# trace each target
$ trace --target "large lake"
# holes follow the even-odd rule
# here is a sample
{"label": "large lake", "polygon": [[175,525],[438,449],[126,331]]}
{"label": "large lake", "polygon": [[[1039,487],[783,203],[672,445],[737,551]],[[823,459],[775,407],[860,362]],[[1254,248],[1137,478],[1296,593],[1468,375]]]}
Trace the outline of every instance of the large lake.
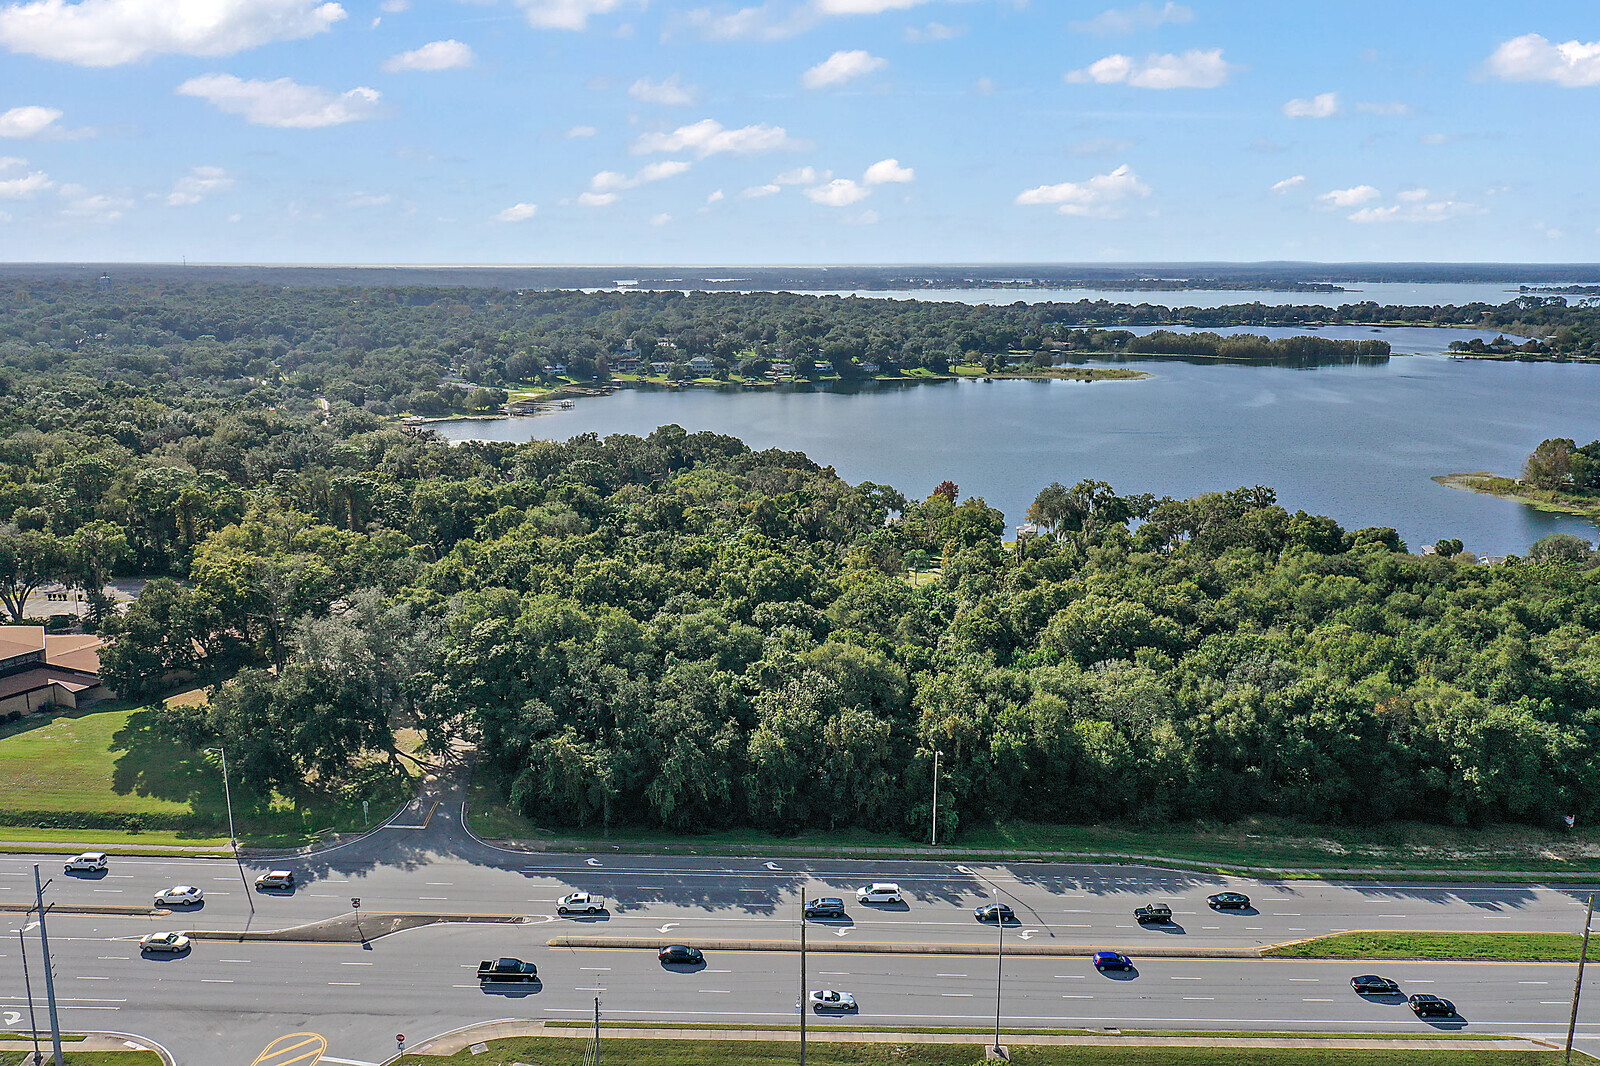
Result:
{"label": "large lake", "polygon": [[[584,432],[646,434],[662,423],[735,435],[755,448],[799,449],[849,480],[888,483],[911,496],[925,496],[944,478],[1001,509],[1015,526],[1040,488],[1052,481],[1104,480],[1123,493],[1149,492],[1179,497],[1248,485],[1272,485],[1285,507],[1330,515],[1347,527],[1392,526],[1414,550],[1445,537],[1458,537],[1479,554],[1518,552],[1548,533],[1564,530],[1594,541],[1597,529],[1579,518],[1541,513],[1522,505],[1439,486],[1432,476],[1479,469],[1515,475],[1527,453],[1543,438],[1562,435],[1583,442],[1600,437],[1600,367],[1541,363],[1495,363],[1424,356],[1394,358],[1382,365],[1303,369],[1142,361],[1154,378],[1129,382],[977,381],[839,388],[627,390],[542,416],[435,424],[451,439],[563,439]],[[1435,347],[1458,331],[1419,330]]]}

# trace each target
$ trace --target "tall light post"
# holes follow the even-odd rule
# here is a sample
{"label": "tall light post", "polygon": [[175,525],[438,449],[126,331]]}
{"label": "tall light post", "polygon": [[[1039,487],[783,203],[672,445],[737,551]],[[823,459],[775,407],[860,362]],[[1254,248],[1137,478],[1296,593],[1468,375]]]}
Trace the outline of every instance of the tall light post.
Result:
{"label": "tall light post", "polygon": [[995,1024],[994,1053],[997,1058],[1004,1058],[1006,1053],[1002,1050],[1001,1039],[1001,998],[1003,967],[1004,921],[1003,912],[996,911],[997,942],[996,1008]]}
{"label": "tall light post", "polygon": [[1583,940],[1573,993],[1571,1012],[1565,1050],[1565,1063],[1570,1066],[1578,1014],[1580,994],[1589,945],[1591,926],[1594,909],[1594,894],[1589,894]]}
{"label": "tall light post", "polygon": [[940,770],[940,761],[942,757],[942,751],[936,750],[934,754],[932,809],[932,827],[931,846],[937,846],[938,840],[938,797]]}
{"label": "tall light post", "polygon": [[28,999],[30,1028],[33,1047],[33,1055],[32,1066],[40,1066],[43,1060],[39,1048],[39,1034],[27,960],[24,931],[19,928],[18,933],[25,987],[25,991]]}
{"label": "tall light post", "polygon": [[54,1066],[65,1066],[60,1032],[60,1028],[46,925],[46,910],[43,899],[43,884],[40,879],[39,864],[34,864],[34,871],[36,887],[36,903],[44,967],[44,976],[48,1011],[51,1027]]}
{"label": "tall light post", "polygon": [[231,790],[227,766],[225,749],[219,745],[218,747],[205,749],[206,753],[216,753],[220,756],[224,782],[225,798],[230,835],[230,843],[252,917],[254,913],[253,893],[251,893],[243,867],[235,832],[233,814],[231,806]]}

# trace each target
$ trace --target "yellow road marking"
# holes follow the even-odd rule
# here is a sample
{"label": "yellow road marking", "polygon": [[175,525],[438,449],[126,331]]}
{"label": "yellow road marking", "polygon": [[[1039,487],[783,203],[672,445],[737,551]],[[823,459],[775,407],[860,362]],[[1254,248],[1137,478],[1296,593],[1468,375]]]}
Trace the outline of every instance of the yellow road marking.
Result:
{"label": "yellow road marking", "polygon": [[[307,1032],[286,1035],[271,1042],[255,1059],[251,1066],[290,1066],[297,1063],[306,1066],[316,1066],[327,1049],[327,1040],[319,1034]],[[316,1045],[310,1050],[301,1050]]]}

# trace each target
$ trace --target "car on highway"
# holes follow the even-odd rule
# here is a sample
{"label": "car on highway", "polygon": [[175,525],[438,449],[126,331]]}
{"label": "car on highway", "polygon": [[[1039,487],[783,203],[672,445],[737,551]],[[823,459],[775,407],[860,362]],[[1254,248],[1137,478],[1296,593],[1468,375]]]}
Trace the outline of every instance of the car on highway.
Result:
{"label": "car on highway", "polygon": [[477,968],[477,977],[480,984],[513,983],[534,984],[539,982],[536,964],[511,957],[503,957],[498,959],[481,961]]}
{"label": "car on highway", "polygon": [[815,990],[810,993],[809,1000],[813,1010],[818,1012],[831,1010],[847,1012],[858,1010],[858,1005],[852,993],[829,990]]}
{"label": "car on highway", "polygon": [[1002,904],[981,905],[974,909],[974,917],[980,921],[997,921],[1003,923],[1014,920],[1015,916],[1013,911],[1008,905]]}
{"label": "car on highway", "polygon": [[1096,951],[1093,957],[1093,964],[1097,971],[1113,970],[1128,971],[1134,968],[1133,962],[1129,957],[1113,951]]}
{"label": "car on highway", "polygon": [[1250,898],[1245,894],[1234,892],[1223,892],[1212,895],[1207,898],[1208,905],[1214,909],[1246,909],[1251,907]]}
{"label": "car on highway", "polygon": [[823,897],[809,900],[803,908],[804,918],[824,918],[843,919],[847,917],[847,913],[844,901],[837,897]]}
{"label": "car on highway", "polygon": [[1414,994],[1408,998],[1408,1003],[1413,1012],[1419,1017],[1455,1017],[1456,1009],[1452,1001],[1430,994]]}
{"label": "car on highway", "polygon": [[258,876],[255,881],[255,888],[259,891],[285,891],[292,892],[296,885],[296,878],[292,871],[282,870],[273,870]]}
{"label": "car on highway", "polygon": [[180,953],[188,951],[191,946],[190,938],[178,932],[163,932],[146,935],[140,938],[139,946],[142,953],[151,952]]}
{"label": "car on highway", "polygon": [[1138,924],[1173,924],[1173,913],[1170,907],[1165,904],[1146,904],[1135,908],[1134,915]]}
{"label": "car on highway", "polygon": [[73,857],[64,864],[64,873],[85,872],[101,872],[108,869],[108,858],[106,854],[95,852],[86,852]]}
{"label": "car on highway", "polygon": [[586,892],[575,892],[558,899],[557,913],[563,915],[574,913],[597,914],[605,910],[606,905],[603,898]]}
{"label": "car on highway", "polygon": [[1376,975],[1369,974],[1356,976],[1351,978],[1351,984],[1353,991],[1360,995],[1398,995],[1401,991],[1397,983],[1392,980]]}
{"label": "car on highway", "polygon": [[860,904],[886,904],[903,902],[903,897],[899,886],[894,883],[875,883],[858,889],[855,896]]}
{"label": "car on highway", "polygon": [[197,887],[185,885],[177,885],[162,891],[154,896],[154,904],[159,905],[189,905],[202,903],[204,896],[203,890]]}
{"label": "car on highway", "polygon": [[704,963],[704,956],[700,949],[686,945],[676,944],[662,947],[658,953],[658,960],[664,964],[682,964],[696,965]]}

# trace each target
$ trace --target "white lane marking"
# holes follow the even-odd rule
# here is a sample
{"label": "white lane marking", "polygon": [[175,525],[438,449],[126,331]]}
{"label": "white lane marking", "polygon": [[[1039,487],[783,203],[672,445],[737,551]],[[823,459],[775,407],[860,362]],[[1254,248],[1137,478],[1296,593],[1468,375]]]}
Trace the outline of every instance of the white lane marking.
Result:
{"label": "white lane marking", "polygon": [[580,967],[581,970],[588,971],[593,971],[597,972],[602,971],[607,971],[611,970],[611,967]]}
{"label": "white lane marking", "polygon": [[967,974],[945,973],[936,973],[936,977],[941,977],[964,978],[968,976]]}
{"label": "white lane marking", "polygon": [[1302,916],[1300,912],[1272,912],[1272,916]]}
{"label": "white lane marking", "polygon": [[778,871],[783,868],[776,863],[771,861],[764,863],[765,868],[772,871]]}
{"label": "white lane marking", "polygon": [[1092,995],[1074,994],[1061,995],[1061,998],[1066,999],[1091,999],[1096,998]]}
{"label": "white lane marking", "polygon": [[703,971],[704,973],[713,974],[731,973],[731,969],[710,969]]}
{"label": "white lane marking", "polygon": [[424,884],[428,887],[453,887],[453,883],[427,882]]}
{"label": "white lane marking", "polygon": [[444,901],[449,899],[449,897],[431,896],[423,896],[418,899],[424,901]]}
{"label": "white lane marking", "polygon": [[329,986],[359,987],[360,982],[328,982]]}
{"label": "white lane marking", "polygon": [[1304,998],[1302,1002],[1334,1002],[1333,998]]}
{"label": "white lane marking", "polygon": [[1321,979],[1313,978],[1291,978],[1287,979],[1292,983],[1319,983]]}
{"label": "white lane marking", "polygon": [[231,964],[250,964],[251,960],[224,959],[220,959],[216,962]]}
{"label": "white lane marking", "polygon": [[1548,985],[1549,981],[1538,981],[1524,980],[1516,982],[1520,985]]}
{"label": "white lane marking", "polygon": [[1221,927],[1217,926],[1207,926],[1201,927],[1203,931],[1204,930],[1220,930]]}
{"label": "white lane marking", "polygon": [[97,961],[130,961],[130,957],[108,956],[97,957]]}
{"label": "white lane marking", "polygon": [[340,963],[340,965],[351,966],[371,966],[375,964],[372,962],[352,962],[346,961]]}
{"label": "white lane marking", "polygon": [[696,991],[701,994],[731,994],[730,990],[700,989]]}
{"label": "white lane marking", "polygon": [[844,972],[837,972],[823,971],[818,974],[821,976],[851,976],[851,974]]}
{"label": "white lane marking", "polygon": [[1407,915],[1401,914],[1381,914],[1377,917],[1384,918],[1400,918],[1402,919],[1407,917]]}
{"label": "white lane marking", "polygon": [[125,890],[119,889],[94,889],[93,892],[97,893],[120,894]]}
{"label": "white lane marking", "polygon": [[941,996],[948,998],[972,998],[974,994],[966,993],[941,993]]}
{"label": "white lane marking", "polygon": [[233,979],[200,979],[200,983],[234,983]]}
{"label": "white lane marking", "polygon": [[1197,981],[1206,979],[1202,976],[1171,976],[1170,979],[1175,980],[1190,980]]}
{"label": "white lane marking", "polygon": [[317,1061],[337,1064],[337,1066],[379,1066],[379,1064],[374,1063],[363,1060],[357,1060],[324,1055]]}
{"label": "white lane marking", "polygon": [[80,975],[75,977],[75,979],[82,980],[101,981],[110,980],[110,976],[84,976]]}
{"label": "white lane marking", "polygon": [[573,989],[579,991],[592,991],[597,992],[606,991],[606,989],[599,987],[586,987],[578,986]]}
{"label": "white lane marking", "polygon": [[1085,975],[1053,975],[1057,979],[1086,979]]}
{"label": "white lane marking", "polygon": [[1211,1001],[1215,999],[1215,997],[1181,997],[1186,1001]]}

